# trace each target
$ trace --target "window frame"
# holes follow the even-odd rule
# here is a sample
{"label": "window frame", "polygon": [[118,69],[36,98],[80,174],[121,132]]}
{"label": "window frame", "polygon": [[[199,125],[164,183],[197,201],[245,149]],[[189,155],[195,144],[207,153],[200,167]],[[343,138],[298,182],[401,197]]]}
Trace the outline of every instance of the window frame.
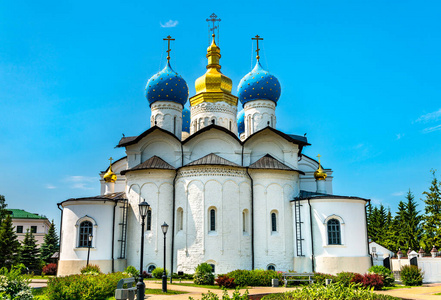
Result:
{"label": "window frame", "polygon": [[37,232],[38,227],[33,225],[34,226],[30,226],[30,231],[32,234],[36,234]]}
{"label": "window frame", "polygon": [[[334,214],[329,216],[323,221],[324,228],[326,235],[326,236],[323,241],[323,246],[326,247],[346,247],[345,244],[345,224],[344,219],[339,216]],[[340,240],[340,244],[330,243],[332,237],[330,237],[330,232],[328,228],[328,225],[331,220],[335,220],[339,222],[339,235]]]}
{"label": "window frame", "polygon": [[[18,225],[20,226],[16,226],[16,233],[18,233],[22,234],[23,233],[23,229],[24,229],[22,225]],[[20,232],[19,230],[20,228]]]}
{"label": "window frame", "polygon": [[91,217],[87,215],[84,216],[78,219],[75,225],[76,229],[76,237],[75,246],[74,250],[81,250],[88,249],[88,247],[86,246],[81,246],[80,248],[80,226],[84,221],[88,221],[92,223],[92,233],[93,237],[92,242],[90,248],[96,248],[97,234],[97,227],[98,227],[97,223],[94,218]]}
{"label": "window frame", "polygon": [[152,229],[152,210],[150,207],[147,212],[146,221],[146,231],[151,231]]}
{"label": "window frame", "polygon": [[[270,228],[269,227],[271,235],[279,233],[280,229],[279,222],[279,218],[278,211],[276,210],[272,210],[270,213],[270,218],[269,222]],[[274,219],[273,217],[274,215]]]}
{"label": "window frame", "polygon": [[[89,235],[92,234],[93,236],[93,223],[89,220],[83,220],[79,225],[79,233],[78,244],[78,248],[88,248],[90,243],[88,239]],[[83,228],[87,229],[87,232],[82,232],[82,229],[85,229]],[[87,223],[91,224],[86,226],[84,226],[82,225],[86,223]],[[85,238],[84,236],[85,234]],[[85,242],[85,246],[84,244]]]}

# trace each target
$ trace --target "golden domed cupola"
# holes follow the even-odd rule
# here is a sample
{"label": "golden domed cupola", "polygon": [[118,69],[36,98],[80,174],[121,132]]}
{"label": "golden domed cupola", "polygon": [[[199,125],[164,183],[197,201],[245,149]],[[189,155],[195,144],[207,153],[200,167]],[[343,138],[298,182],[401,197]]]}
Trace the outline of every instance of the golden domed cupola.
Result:
{"label": "golden domed cupola", "polygon": [[318,169],[314,172],[314,176],[316,180],[317,186],[317,193],[327,194],[326,193],[326,184],[325,182],[327,175],[324,171],[321,165],[321,160],[320,162],[321,155],[319,154],[318,153],[319,163]]}
{"label": "golden domed cupola", "polygon": [[232,88],[232,80],[220,71],[221,67],[220,62],[221,55],[219,46],[216,43],[214,29],[219,28],[214,23],[220,21],[214,13],[206,20],[213,23],[211,30],[213,31],[211,43],[207,49],[206,56],[208,60],[205,74],[198,78],[195,83],[196,95],[190,98],[191,114],[190,135],[201,129],[212,124],[224,127],[237,134],[237,123],[236,119],[237,111],[238,97],[231,94]]}
{"label": "golden domed cupola", "polygon": [[117,179],[117,175],[113,172],[112,167],[112,158],[110,158],[110,165],[107,172],[104,174],[103,178],[106,183],[115,183]]}

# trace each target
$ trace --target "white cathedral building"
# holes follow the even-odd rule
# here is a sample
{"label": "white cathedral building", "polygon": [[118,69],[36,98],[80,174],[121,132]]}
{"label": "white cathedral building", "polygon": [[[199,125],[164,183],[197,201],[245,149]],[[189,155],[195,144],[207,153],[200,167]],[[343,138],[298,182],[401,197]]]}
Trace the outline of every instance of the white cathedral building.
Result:
{"label": "white cathedral building", "polygon": [[[110,164],[106,171],[101,173],[101,196],[68,199],[58,204],[62,210],[60,251],[58,275],[76,274],[86,265],[89,233],[93,236],[90,248],[90,263],[99,265],[103,272],[123,271],[129,264],[139,268],[141,245],[141,234],[145,236],[143,269],[150,272],[156,267],[163,267],[164,241],[161,225],[165,222],[170,226],[167,235],[167,269],[177,272],[193,273],[196,266],[204,262],[211,264],[216,273],[225,273],[237,269],[270,269],[283,271],[336,273],[341,271],[366,272],[371,264],[368,244],[365,208],[369,200],[363,198],[332,195],[332,169],[321,167],[321,163],[303,154],[303,148],[310,145],[305,137],[282,132],[276,129],[276,109],[281,93],[281,87],[276,77],[263,69],[257,55],[257,65],[239,83],[237,96],[232,94],[232,80],[220,72],[220,51],[214,39],[207,50],[208,65],[206,73],[196,80],[196,94],[189,99],[190,110],[185,107],[189,94],[186,81],[171,68],[169,55],[165,68],[149,79],[146,88],[146,96],[151,108],[150,129],[137,136],[123,137],[117,147],[124,147],[128,155]],[[146,220],[145,232],[141,233],[141,221],[138,204],[145,200],[151,205]],[[238,105],[244,108],[238,113]]]}

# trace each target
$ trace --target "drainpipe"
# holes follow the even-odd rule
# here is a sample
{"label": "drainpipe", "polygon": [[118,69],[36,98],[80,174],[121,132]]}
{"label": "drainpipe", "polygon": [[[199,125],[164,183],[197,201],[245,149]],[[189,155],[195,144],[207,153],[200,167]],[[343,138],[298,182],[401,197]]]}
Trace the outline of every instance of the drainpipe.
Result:
{"label": "drainpipe", "polygon": [[310,199],[308,199],[309,210],[310,220],[310,226],[311,244],[311,248],[312,256],[311,254],[312,259],[311,264],[312,262],[312,271],[314,274],[315,270],[315,265],[314,258],[315,260],[314,253],[314,247],[313,234],[312,217],[312,212],[311,208]]}
{"label": "drainpipe", "polygon": [[59,262],[61,254],[62,240],[62,232],[63,216],[63,209],[60,208],[61,203],[57,203],[58,208],[61,212],[61,216],[60,229],[60,240],[59,245],[60,243],[59,252],[57,263],[57,266],[59,266]]}
{"label": "drainpipe", "polygon": [[[366,231],[367,247],[367,252],[370,257],[371,265],[372,267],[373,265],[373,258],[371,254],[370,255],[369,242],[368,226],[367,217],[367,207],[365,204],[365,217]],[[370,198],[367,203],[368,206],[370,203]]]}
{"label": "drainpipe", "polygon": [[114,245],[115,227],[115,212],[118,201],[119,200],[115,200],[114,204],[113,215],[113,219],[112,236],[112,244],[111,249],[112,267],[112,273],[114,273]]}
{"label": "drainpipe", "polygon": [[254,202],[253,183],[253,179],[250,174],[249,172],[249,168],[247,166],[246,170],[247,174],[250,179],[251,185],[251,247],[252,265],[252,269],[253,271],[255,267],[254,240]]}

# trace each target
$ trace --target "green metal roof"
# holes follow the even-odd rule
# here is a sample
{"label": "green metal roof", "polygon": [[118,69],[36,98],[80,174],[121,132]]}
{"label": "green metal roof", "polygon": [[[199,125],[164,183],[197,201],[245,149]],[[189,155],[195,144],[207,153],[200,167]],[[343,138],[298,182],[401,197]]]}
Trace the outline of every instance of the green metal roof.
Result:
{"label": "green metal roof", "polygon": [[7,211],[9,211],[12,219],[48,219],[44,216],[41,216],[37,214],[27,212],[21,209],[7,209]]}

